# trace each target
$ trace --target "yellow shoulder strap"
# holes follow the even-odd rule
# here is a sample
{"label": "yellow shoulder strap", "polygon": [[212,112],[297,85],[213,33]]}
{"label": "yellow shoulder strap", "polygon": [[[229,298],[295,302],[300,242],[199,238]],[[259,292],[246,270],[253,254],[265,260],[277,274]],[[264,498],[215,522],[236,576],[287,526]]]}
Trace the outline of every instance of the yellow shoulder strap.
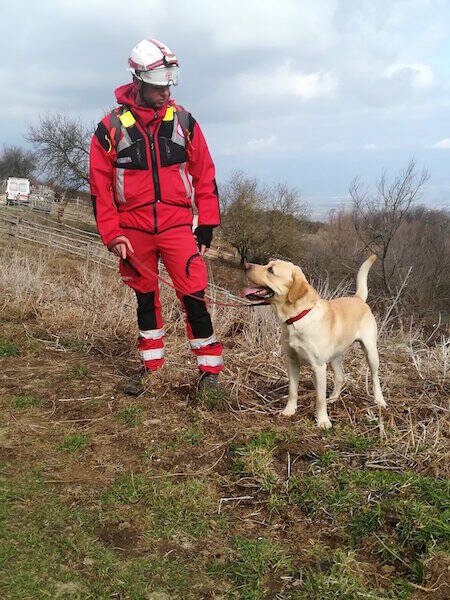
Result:
{"label": "yellow shoulder strap", "polygon": [[172,106],[168,106],[166,112],[164,116],[163,121],[172,121],[174,118],[174,107]]}
{"label": "yellow shoulder strap", "polygon": [[126,111],[125,113],[120,116],[119,117],[120,120],[123,126],[126,128],[130,127],[135,124],[135,120],[131,112],[130,111]]}

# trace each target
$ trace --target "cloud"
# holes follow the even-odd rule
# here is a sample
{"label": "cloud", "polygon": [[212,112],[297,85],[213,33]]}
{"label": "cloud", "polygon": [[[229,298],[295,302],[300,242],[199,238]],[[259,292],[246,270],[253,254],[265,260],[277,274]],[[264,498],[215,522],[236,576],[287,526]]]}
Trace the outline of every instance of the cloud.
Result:
{"label": "cloud", "polygon": [[450,149],[450,138],[445,138],[433,144],[432,148],[441,149]]}
{"label": "cloud", "polygon": [[220,147],[219,151],[222,155],[233,156],[252,155],[256,153],[261,154],[268,152],[272,152],[276,145],[278,150],[281,148],[277,142],[277,137],[273,134],[266,137],[251,138],[242,145],[238,144],[228,143]]}
{"label": "cloud", "polygon": [[238,75],[236,85],[237,89],[245,90],[246,95],[255,97],[278,98],[286,95],[296,97],[305,102],[321,98],[333,97],[338,87],[337,77],[330,72],[315,72],[305,73],[295,69],[290,61],[286,61],[283,65],[267,68],[263,71],[244,72]]}
{"label": "cloud", "polygon": [[412,89],[418,92],[426,91],[433,87],[435,83],[435,77],[432,68],[427,65],[419,63],[415,63],[411,64],[394,64],[389,67],[386,72],[386,77],[389,79],[395,79],[406,82],[410,85]]}
{"label": "cloud", "polygon": [[[69,2],[15,0],[8,8],[8,18],[0,22],[0,85],[2,89],[1,143],[23,144],[28,123],[36,124],[39,113],[61,111],[83,119],[86,123],[97,122],[114,102],[114,89],[129,80],[126,68],[128,51],[141,39],[153,36],[168,44],[181,61],[180,85],[172,91],[175,99],[191,111],[201,126],[217,165],[217,177],[223,180],[225,173],[241,168],[264,179],[279,178],[302,188],[306,194],[339,195],[355,174],[375,176],[383,168],[400,168],[412,153],[427,162],[434,181],[448,182],[447,153],[433,149],[449,149],[441,126],[450,120],[449,38],[448,0],[359,0],[317,0],[313,2],[258,0],[228,0],[227,4],[205,0],[178,0],[175,10],[166,0],[129,0],[126,11],[119,0],[80,0]],[[10,31],[19,31],[11,52]],[[433,147],[424,145],[424,140],[437,140]]]}
{"label": "cloud", "polygon": [[192,12],[195,12],[195,24],[209,32],[214,48],[223,51],[239,51],[244,62],[247,51],[256,49],[264,51],[282,51],[288,48],[310,53],[324,53],[334,44],[335,34],[333,21],[338,4],[337,0],[315,0],[314,5],[305,2],[289,1],[275,3],[271,0],[250,0],[234,2],[211,2],[207,0],[198,0],[190,3]]}
{"label": "cloud", "polygon": [[276,142],[276,135],[271,135],[268,137],[264,138],[258,138],[250,139],[246,144],[249,149],[253,150],[266,149],[274,146]]}

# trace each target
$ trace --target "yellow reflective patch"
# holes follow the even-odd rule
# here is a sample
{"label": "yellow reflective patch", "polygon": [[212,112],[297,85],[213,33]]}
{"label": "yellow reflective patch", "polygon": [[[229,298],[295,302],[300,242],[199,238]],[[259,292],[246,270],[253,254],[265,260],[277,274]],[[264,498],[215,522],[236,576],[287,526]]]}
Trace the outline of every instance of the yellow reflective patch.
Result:
{"label": "yellow reflective patch", "polygon": [[166,111],[163,121],[170,121],[174,119],[174,107],[170,106],[169,106]]}
{"label": "yellow reflective patch", "polygon": [[105,135],[105,139],[108,144],[109,144],[109,149],[108,147],[107,153],[110,153],[112,148],[112,146],[110,138],[109,139],[108,135]]}
{"label": "yellow reflective patch", "polygon": [[130,127],[135,124],[135,120],[131,112],[127,111],[122,115],[119,118],[123,126],[127,128]]}

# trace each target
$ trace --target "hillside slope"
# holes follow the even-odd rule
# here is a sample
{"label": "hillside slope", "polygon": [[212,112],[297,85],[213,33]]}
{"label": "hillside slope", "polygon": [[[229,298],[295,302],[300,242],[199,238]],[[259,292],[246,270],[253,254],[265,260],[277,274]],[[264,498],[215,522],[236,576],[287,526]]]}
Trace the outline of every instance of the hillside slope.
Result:
{"label": "hillside slope", "polygon": [[[222,598],[318,598],[445,598],[449,597],[448,518],[448,353],[444,342],[427,346],[418,331],[384,333],[380,341],[381,377],[389,409],[380,414],[366,394],[366,364],[359,349],[351,350],[346,361],[347,384],[340,400],[329,407],[334,429],[320,432],[313,423],[313,388],[311,374],[306,368],[300,383],[299,413],[287,421],[277,416],[287,394],[287,380],[278,342],[279,330],[270,310],[212,309],[217,331],[224,344],[226,365],[221,392],[198,399],[195,389],[196,371],[184,333],[184,317],[171,291],[161,292],[167,327],[167,362],[141,398],[129,399],[120,392],[125,378],[137,368],[134,297],[113,271],[50,249],[4,237],[0,245],[1,338],[0,343],[0,499],[0,590],[3,598]],[[215,281],[231,289],[239,289],[238,272],[211,262]]]}

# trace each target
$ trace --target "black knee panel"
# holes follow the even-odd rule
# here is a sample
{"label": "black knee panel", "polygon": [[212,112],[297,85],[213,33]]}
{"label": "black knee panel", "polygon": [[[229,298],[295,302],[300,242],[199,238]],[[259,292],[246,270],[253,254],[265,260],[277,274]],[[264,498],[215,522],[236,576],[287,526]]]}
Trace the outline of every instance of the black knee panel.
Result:
{"label": "black knee panel", "polygon": [[157,323],[155,309],[155,292],[148,292],[144,293],[136,291],[136,295],[138,304],[137,309],[137,316],[139,329],[144,331],[158,328],[157,327]]}
{"label": "black knee panel", "polygon": [[189,296],[183,296],[182,300],[192,332],[195,338],[205,338],[210,337],[213,333],[213,329],[211,319],[206,307],[206,304],[203,299],[205,294],[204,290],[192,293],[192,296],[196,296],[200,299],[198,300]]}

